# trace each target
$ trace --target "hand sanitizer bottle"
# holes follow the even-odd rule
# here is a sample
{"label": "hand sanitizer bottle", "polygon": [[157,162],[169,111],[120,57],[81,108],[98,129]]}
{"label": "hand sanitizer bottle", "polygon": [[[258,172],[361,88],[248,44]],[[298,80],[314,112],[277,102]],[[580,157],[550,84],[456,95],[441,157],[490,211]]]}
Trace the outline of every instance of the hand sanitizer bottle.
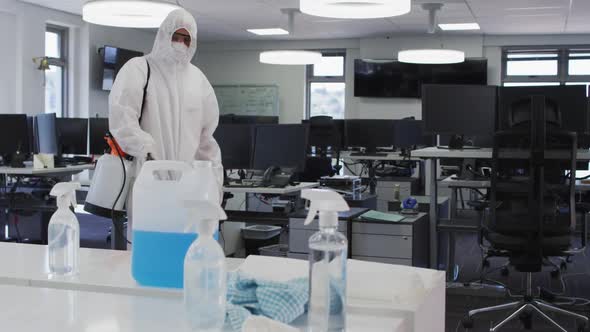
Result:
{"label": "hand sanitizer bottle", "polygon": [[346,267],[348,243],[346,237],[337,230],[338,224],[338,212],[350,210],[347,204],[338,193],[329,190],[311,189],[302,191],[302,197],[311,201],[309,213],[305,221],[306,225],[312,222],[319,211],[319,231],[310,237],[309,241],[310,255],[310,270],[309,274],[310,286],[310,300],[308,314],[308,320],[312,331],[346,331]]}
{"label": "hand sanitizer bottle", "polygon": [[223,327],[226,313],[227,271],[224,251],[212,235],[218,230],[219,220],[227,218],[220,206],[212,203],[198,200],[185,201],[185,206],[189,208],[191,221],[196,224],[198,237],[188,250],[184,262],[184,303],[189,325],[193,331],[221,331]]}
{"label": "hand sanitizer bottle", "polygon": [[80,184],[75,182],[63,182],[55,185],[49,195],[57,197],[57,210],[51,218],[48,227],[48,253],[49,273],[54,276],[70,276],[78,273],[78,256],[80,237],[80,230],[79,223],[75,214],[71,211],[71,207],[76,207],[75,191],[80,188]]}

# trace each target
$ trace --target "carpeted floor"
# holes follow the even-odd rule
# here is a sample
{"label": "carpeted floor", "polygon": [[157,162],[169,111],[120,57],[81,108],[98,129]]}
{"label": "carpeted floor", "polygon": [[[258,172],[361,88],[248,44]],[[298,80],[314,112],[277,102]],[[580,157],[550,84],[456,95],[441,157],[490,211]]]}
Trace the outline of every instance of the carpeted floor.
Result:
{"label": "carpeted floor", "polygon": [[[567,265],[567,270],[557,277],[552,277],[550,272],[552,268],[546,267],[543,272],[534,274],[532,283],[536,293],[539,286],[556,293],[562,293],[566,296],[590,299],[590,259],[585,253],[572,258],[572,262]],[[446,331],[465,331],[460,322],[469,310],[516,301],[506,296],[504,291],[490,292],[490,296],[484,296],[482,291],[478,291],[475,296],[461,294],[461,289],[447,289]],[[475,235],[463,234],[457,237],[456,262],[460,267],[459,282],[465,282],[478,279],[481,271],[481,257]],[[495,269],[498,270],[489,274],[485,278],[501,282],[511,288],[514,293],[524,290],[525,282],[525,275],[510,269],[509,276],[502,276],[497,268],[505,263],[506,259],[496,258],[491,261],[491,265],[488,271]],[[497,323],[504,319],[509,312],[481,315],[474,320],[474,328],[469,331],[489,331],[492,323]],[[533,331],[556,331],[556,329],[544,322],[541,317],[533,315]],[[567,331],[577,331],[576,322],[572,319],[565,319],[561,316],[555,315],[548,315],[565,327]],[[521,323],[517,320],[500,331],[519,331],[523,330]],[[590,312],[590,305],[567,308],[574,309],[587,317]]]}

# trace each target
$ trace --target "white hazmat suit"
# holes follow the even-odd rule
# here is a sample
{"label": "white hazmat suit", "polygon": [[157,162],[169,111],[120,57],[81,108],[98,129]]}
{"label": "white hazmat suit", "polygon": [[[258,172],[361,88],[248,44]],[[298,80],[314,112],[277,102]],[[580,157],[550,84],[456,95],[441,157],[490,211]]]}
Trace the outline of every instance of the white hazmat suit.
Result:
{"label": "white hazmat suit", "polygon": [[[170,13],[161,25],[157,33],[152,52],[144,56],[131,59],[119,71],[109,96],[109,123],[110,131],[121,147],[123,151],[135,158],[134,172],[131,176],[133,182],[149,152],[157,160],[170,160],[191,162],[195,160],[211,160],[218,171],[220,185],[223,177],[220,148],[212,136],[218,125],[219,113],[218,103],[213,88],[203,73],[190,62],[196,52],[197,30],[196,22],[190,13],[180,8]],[[172,35],[179,29],[187,29],[191,38],[190,47],[178,42],[172,42]],[[150,63],[150,74],[143,113],[141,108],[148,72],[146,61]],[[127,201],[127,211],[130,212],[130,194]]]}

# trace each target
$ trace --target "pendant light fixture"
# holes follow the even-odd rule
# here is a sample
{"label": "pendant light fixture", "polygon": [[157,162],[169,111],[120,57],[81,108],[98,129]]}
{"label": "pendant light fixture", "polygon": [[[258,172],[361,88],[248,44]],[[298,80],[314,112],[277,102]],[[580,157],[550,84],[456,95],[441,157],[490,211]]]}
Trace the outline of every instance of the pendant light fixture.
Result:
{"label": "pendant light fixture", "polygon": [[100,25],[131,28],[158,28],[170,12],[181,7],[174,3],[156,0],[90,0],[85,3],[83,7],[83,20],[90,23]]}
{"label": "pendant light fixture", "polygon": [[[398,61],[405,63],[422,64],[446,64],[461,63],[465,61],[465,52],[458,50],[444,49],[441,41],[441,49],[434,48],[432,49],[415,49],[400,51],[398,54]],[[428,33],[432,35],[436,34],[436,12],[441,9],[443,5],[439,3],[428,3],[422,5],[423,9],[429,11],[429,28]]]}
{"label": "pendant light fixture", "polygon": [[[309,65],[319,63],[322,59],[322,53],[318,52],[301,50],[274,50],[270,51],[265,51],[260,53],[259,60],[261,63],[278,65]],[[288,14],[288,30],[291,35],[294,35],[294,22],[295,14],[299,13],[299,10],[295,9],[283,9],[282,12]]]}
{"label": "pendant light fixture", "polygon": [[406,14],[411,11],[411,0],[300,0],[300,9],[303,13],[316,16],[332,18],[353,19],[358,19],[381,18],[398,16]]}

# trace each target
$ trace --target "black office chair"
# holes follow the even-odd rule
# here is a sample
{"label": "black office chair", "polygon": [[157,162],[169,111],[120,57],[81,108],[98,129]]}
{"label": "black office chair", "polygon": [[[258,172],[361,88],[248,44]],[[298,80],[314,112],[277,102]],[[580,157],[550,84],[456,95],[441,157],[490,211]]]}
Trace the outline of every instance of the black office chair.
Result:
{"label": "black office chair", "polygon": [[339,159],[340,147],[341,144],[333,118],[329,116],[316,116],[309,119],[309,146],[310,152],[314,154],[306,159],[305,171],[301,176],[301,181],[312,182],[317,181],[324,176],[332,176],[338,172],[332,164],[332,158]]}
{"label": "black office chair", "polygon": [[526,290],[522,300],[506,304],[470,311],[463,323],[464,328],[473,328],[473,317],[480,314],[508,310],[514,310],[502,321],[489,330],[493,332],[498,330],[514,319],[520,319],[527,329],[532,329],[532,314],[537,314],[560,331],[567,331],[545,313],[554,313],[578,320],[578,331],[586,331],[588,324],[588,318],[555,306],[548,302],[534,297],[532,285],[532,273],[541,271],[545,261],[552,257],[567,257],[583,251],[583,249],[572,249],[571,237],[576,225],[575,182],[564,177],[565,170],[570,170],[573,175],[576,169],[577,137],[575,133],[562,130],[558,107],[553,107],[541,96],[533,96],[512,108],[510,128],[497,132],[494,138],[490,199],[487,217],[482,227],[482,237],[489,243],[489,247],[485,248],[487,257],[491,255],[508,257],[509,263],[519,272],[526,273]]}

